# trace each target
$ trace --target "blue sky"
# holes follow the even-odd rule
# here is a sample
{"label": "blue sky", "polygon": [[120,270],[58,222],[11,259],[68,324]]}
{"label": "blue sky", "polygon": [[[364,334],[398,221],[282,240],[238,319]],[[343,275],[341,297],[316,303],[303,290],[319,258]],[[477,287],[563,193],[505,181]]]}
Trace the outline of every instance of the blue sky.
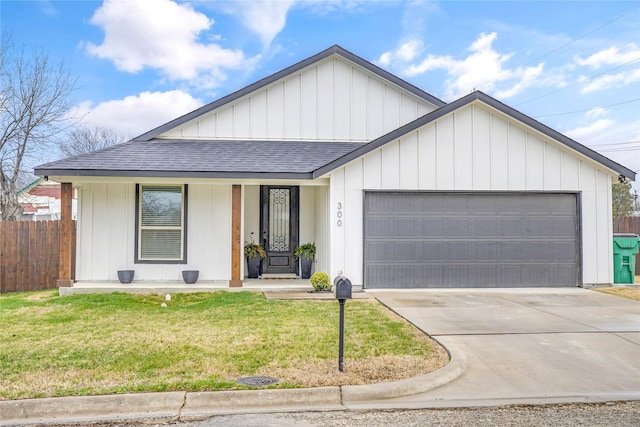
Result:
{"label": "blue sky", "polygon": [[73,94],[77,113],[86,125],[110,128],[133,137],[336,44],[393,73],[445,101],[453,101],[477,88],[636,171],[640,171],[640,1],[374,1],[344,0],[322,1],[181,1],[177,0],[31,1],[3,0],[0,4],[0,25],[11,32],[15,44],[46,49],[53,60],[61,60],[78,80],[78,90]]}

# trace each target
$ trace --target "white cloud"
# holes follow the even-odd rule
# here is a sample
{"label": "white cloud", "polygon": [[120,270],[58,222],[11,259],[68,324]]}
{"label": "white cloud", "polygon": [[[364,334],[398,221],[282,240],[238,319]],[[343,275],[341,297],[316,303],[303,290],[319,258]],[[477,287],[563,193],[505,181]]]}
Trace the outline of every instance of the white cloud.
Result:
{"label": "white cloud", "polygon": [[412,39],[399,46],[396,50],[384,52],[375,62],[382,66],[388,66],[397,61],[404,62],[409,62],[415,59],[420,54],[423,49],[423,42],[420,40]]}
{"label": "white cloud", "polygon": [[607,115],[608,114],[607,110],[601,107],[597,107],[591,109],[584,114],[586,118],[591,120],[598,117],[602,117]]}
{"label": "white cloud", "polygon": [[502,98],[512,97],[535,82],[541,74],[545,64],[541,63],[534,67],[519,67],[515,69],[505,68],[506,63],[514,54],[502,54],[496,51],[492,45],[497,37],[497,33],[493,32],[489,34],[481,33],[468,49],[471,53],[464,59],[458,60],[448,55],[442,56],[429,54],[421,63],[409,65],[404,72],[407,76],[415,76],[436,69],[444,69],[449,76],[445,83],[445,100],[452,100],[469,93],[476,89],[488,92],[493,91],[498,82],[514,82],[510,88],[500,90],[496,95]]}
{"label": "white cloud", "polygon": [[[584,94],[588,93],[626,85],[635,82],[640,81],[640,68],[628,71],[614,74],[606,74],[589,81],[582,87],[581,92]],[[587,79],[581,76],[581,80],[586,81]]]}
{"label": "white cloud", "polygon": [[640,47],[633,43],[626,45],[626,50],[622,51],[616,46],[613,46],[607,49],[598,52],[585,58],[577,57],[575,58],[575,62],[579,65],[584,66],[588,66],[594,69],[597,69],[603,66],[620,65],[636,60],[640,59]]}
{"label": "white cloud", "polygon": [[392,52],[388,51],[388,52],[383,53],[376,62],[380,65],[384,66],[388,66],[391,62],[392,58]]}
{"label": "white cloud", "polygon": [[274,38],[285,26],[288,12],[294,2],[293,0],[286,0],[272,1],[264,0],[262,1],[254,1],[238,2],[238,10],[242,23],[261,38],[264,46],[269,46]]}
{"label": "white cloud", "polygon": [[[600,119],[590,125],[569,130],[563,133],[584,145],[591,146],[605,156],[632,170],[640,170],[640,149],[634,149],[632,144],[622,145],[621,144],[640,140],[640,120],[622,121],[616,121],[608,119]],[[589,112],[584,118],[589,119]],[[619,149],[622,147],[627,147],[629,148]]]}
{"label": "white cloud", "polygon": [[540,63],[535,67],[518,68],[515,73],[521,80],[509,89],[496,92],[495,96],[504,99],[512,97],[516,95],[526,88],[532,85],[536,81],[538,80],[542,73],[544,64]]}
{"label": "white cloud", "polygon": [[201,33],[210,29],[214,22],[205,15],[196,11],[188,4],[178,4],[170,0],[105,0],[101,7],[97,9],[89,22],[104,29],[105,35],[103,42],[98,45],[88,42],[83,45],[87,52],[98,57],[111,60],[119,70],[135,73],[147,67],[158,69],[171,80],[188,80],[207,81],[206,87],[216,87],[226,79],[225,70],[246,66],[248,62],[241,51],[226,49],[215,43],[202,43],[197,40]]}
{"label": "white cloud", "polygon": [[610,119],[600,119],[586,126],[576,128],[565,132],[566,135],[575,140],[584,144],[595,144],[602,141],[602,136],[612,129],[614,121]]}
{"label": "white cloud", "polygon": [[401,45],[397,52],[397,56],[404,61],[411,61],[422,52],[423,45],[422,41],[418,40],[411,40]]}
{"label": "white cloud", "polygon": [[93,127],[107,128],[132,137],[136,136],[183,115],[203,105],[202,101],[193,97],[189,94],[180,90],[174,90],[166,92],[143,92],[136,96],[128,96],[123,99],[107,101],[94,105],[88,101],[77,106],[74,116],[83,118],[83,124]]}

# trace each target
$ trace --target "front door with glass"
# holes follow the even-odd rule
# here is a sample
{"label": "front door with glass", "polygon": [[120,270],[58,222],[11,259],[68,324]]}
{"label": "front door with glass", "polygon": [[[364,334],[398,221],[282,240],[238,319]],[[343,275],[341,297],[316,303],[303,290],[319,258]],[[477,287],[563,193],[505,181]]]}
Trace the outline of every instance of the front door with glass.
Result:
{"label": "front door with glass", "polygon": [[263,263],[262,273],[275,274],[297,273],[297,264],[293,254],[298,244],[299,220],[299,186],[261,186],[261,230],[262,244],[265,249],[267,256]]}

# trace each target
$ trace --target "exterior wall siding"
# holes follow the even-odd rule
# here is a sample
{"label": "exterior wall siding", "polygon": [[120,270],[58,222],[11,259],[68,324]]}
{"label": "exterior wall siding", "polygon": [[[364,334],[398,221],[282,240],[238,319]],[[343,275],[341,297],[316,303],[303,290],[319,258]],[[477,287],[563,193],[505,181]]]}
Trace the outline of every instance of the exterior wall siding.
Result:
{"label": "exterior wall siding", "polygon": [[188,264],[134,264],[135,236],[135,183],[113,184],[92,183],[80,185],[80,210],[78,218],[79,238],[77,244],[77,264],[76,281],[117,281],[117,270],[126,269],[135,269],[135,281],[181,281],[181,271],[187,269],[200,269],[200,280],[208,281],[229,280],[231,264],[231,208],[230,201],[231,185],[189,184],[188,226],[187,245]]}
{"label": "exterior wall siding", "polygon": [[[481,104],[475,103],[440,118],[338,169],[331,173],[331,197],[332,277],[342,271],[357,285],[362,285],[363,190],[402,190],[535,191],[574,191],[580,193],[581,207],[583,284],[608,284],[612,282],[611,215],[611,182],[616,175],[584,156],[541,135]],[[335,223],[339,204],[342,204],[343,225],[339,227]]]}
{"label": "exterior wall siding", "polygon": [[431,104],[342,58],[334,56],[300,71],[244,97],[163,134],[164,138],[256,139],[346,141],[368,141],[380,136],[435,109]]}
{"label": "exterior wall siding", "polygon": [[315,187],[314,195],[315,199],[315,232],[316,254],[316,260],[315,271],[322,271],[327,273],[331,272],[330,261],[331,263],[330,254],[331,253],[329,235],[330,231],[329,212],[329,187]]}

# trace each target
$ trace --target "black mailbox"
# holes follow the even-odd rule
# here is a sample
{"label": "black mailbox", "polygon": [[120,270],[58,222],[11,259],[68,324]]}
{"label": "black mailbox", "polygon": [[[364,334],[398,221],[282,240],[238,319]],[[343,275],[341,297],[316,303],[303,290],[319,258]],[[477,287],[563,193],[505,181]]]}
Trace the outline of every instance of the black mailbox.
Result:
{"label": "black mailbox", "polygon": [[352,299],[352,285],[350,280],[343,276],[337,276],[334,280],[334,290],[335,298],[339,300]]}

